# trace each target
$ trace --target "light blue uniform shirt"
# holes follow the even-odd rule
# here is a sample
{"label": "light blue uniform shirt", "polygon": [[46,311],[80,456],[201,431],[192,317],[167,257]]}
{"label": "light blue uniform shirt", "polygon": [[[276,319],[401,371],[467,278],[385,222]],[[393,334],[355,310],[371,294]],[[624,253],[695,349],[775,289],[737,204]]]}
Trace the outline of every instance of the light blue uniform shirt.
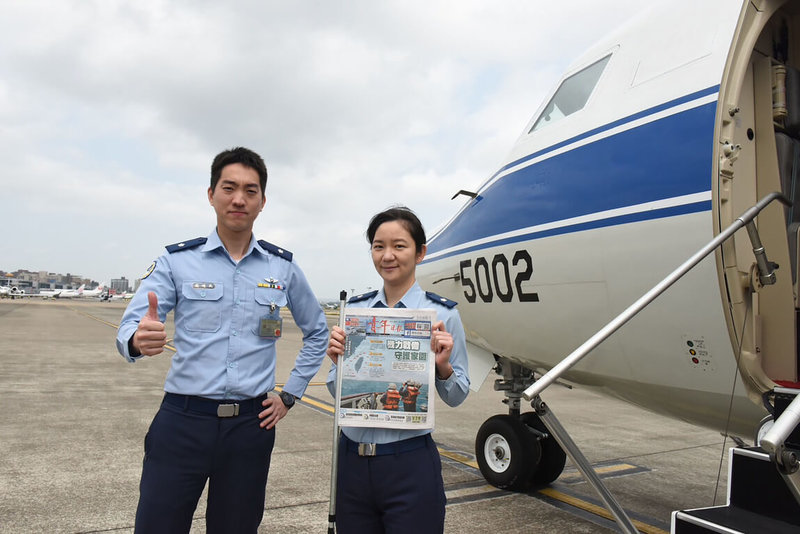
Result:
{"label": "light blue uniform shirt", "polygon": [[276,340],[259,336],[261,318],[269,315],[272,305],[288,308],[303,334],[303,346],[296,359],[294,367],[283,389],[297,397],[302,396],[309,382],[319,369],[327,349],[328,331],[324,314],[303,273],[291,259],[291,253],[252,238],[246,254],[238,263],[231,258],[215,230],[203,244],[201,239],[186,242],[185,247],[168,247],[168,252],[158,258],[125,311],[117,335],[117,349],[128,361],[133,362],[141,357],[131,357],[128,345],[148,307],[148,292],[154,291],[158,298],[158,317],[163,322],[168,312],[174,309],[175,332],[174,345],[177,351],[173,356],[164,387],[167,392],[222,400],[254,398],[275,389]]}
{"label": "light blue uniform shirt", "polygon": [[[429,297],[416,282],[394,307],[398,308],[421,309],[435,309],[438,321],[444,321],[446,331],[452,335],[453,345],[450,361],[454,371],[447,380],[435,379],[435,387],[442,400],[450,406],[457,406],[463,402],[469,392],[468,363],[464,330],[457,310],[446,306]],[[431,429],[416,430],[351,427],[342,427],[342,432],[351,440],[362,443],[389,443],[431,433]],[[374,297],[349,304],[348,307],[361,308],[387,307],[385,293],[382,288]],[[331,394],[335,397],[336,381],[336,365],[332,365],[327,380],[327,386]]]}

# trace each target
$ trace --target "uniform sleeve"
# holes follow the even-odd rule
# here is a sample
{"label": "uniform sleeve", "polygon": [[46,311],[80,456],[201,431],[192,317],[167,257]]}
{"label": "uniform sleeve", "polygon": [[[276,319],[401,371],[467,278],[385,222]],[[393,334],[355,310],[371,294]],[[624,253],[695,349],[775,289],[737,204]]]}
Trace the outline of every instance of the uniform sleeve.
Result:
{"label": "uniform sleeve", "polygon": [[167,314],[174,308],[176,300],[176,292],[170,266],[166,254],[157,260],[154,270],[141,282],[140,286],[124,312],[117,334],[116,345],[119,352],[126,360],[132,363],[142,356],[131,356],[129,349],[129,341],[137,330],[140,319],[145,315],[149,307],[147,294],[151,291],[156,293],[158,300],[158,314],[160,322],[164,322]]}
{"label": "uniform sleeve", "polygon": [[336,384],[337,368],[336,364],[332,363],[328,374],[326,382],[326,386],[331,395],[335,398],[336,394]]}
{"label": "uniform sleeve", "polygon": [[288,306],[296,323],[303,333],[303,346],[296,359],[294,367],[285,385],[284,390],[297,397],[302,397],[310,381],[319,369],[325,356],[328,339],[328,329],[323,311],[306,278],[298,266],[292,262],[290,279],[287,284]]}
{"label": "uniform sleeve", "polygon": [[457,406],[465,400],[469,391],[469,385],[468,360],[466,348],[465,334],[458,311],[454,309],[445,320],[445,328],[453,337],[453,348],[451,353],[450,362],[453,368],[453,373],[445,380],[436,379],[435,383],[438,394],[446,404],[453,407]]}

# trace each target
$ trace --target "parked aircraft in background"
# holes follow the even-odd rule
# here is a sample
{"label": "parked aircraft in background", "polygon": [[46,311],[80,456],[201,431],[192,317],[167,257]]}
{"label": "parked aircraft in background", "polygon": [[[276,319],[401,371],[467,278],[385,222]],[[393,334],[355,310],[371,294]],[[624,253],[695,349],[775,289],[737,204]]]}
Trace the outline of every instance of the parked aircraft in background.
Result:
{"label": "parked aircraft in background", "polygon": [[20,288],[17,286],[0,286],[0,296],[14,297],[21,296],[25,296],[25,290]]}
{"label": "parked aircraft in background", "polygon": [[80,296],[84,298],[89,298],[98,297],[102,296],[106,291],[107,293],[107,289],[101,282],[96,289],[88,290],[84,289]]}
{"label": "parked aircraft in background", "polygon": [[61,291],[53,296],[56,298],[62,299],[67,298],[77,298],[83,296],[85,289],[85,284],[83,284],[77,289],[69,289],[59,290]]}
{"label": "parked aircraft in background", "polygon": [[135,292],[126,292],[122,293],[114,294],[109,294],[109,299],[107,300],[130,300],[135,294]]}
{"label": "parked aircraft in background", "polygon": [[[523,391],[728,227],[742,223],[736,218],[774,191],[800,200],[800,2],[777,0],[708,0],[671,2],[656,6],[589,50],[570,67],[525,128],[506,159],[441,229],[429,237],[427,255],[417,270],[421,286],[456,301],[467,333],[472,384],[478,388],[492,367],[500,377],[494,386],[505,393],[510,413],[488,419],[478,432],[475,452],[485,478],[497,486],[519,490],[556,479],[564,467],[564,453],[534,412],[520,414]],[[752,437],[777,386],[798,387],[798,287],[800,203],[789,209],[774,201],[759,213],[751,236],[740,230],[562,377],[566,381],[592,387],[654,411],[736,435]]]}

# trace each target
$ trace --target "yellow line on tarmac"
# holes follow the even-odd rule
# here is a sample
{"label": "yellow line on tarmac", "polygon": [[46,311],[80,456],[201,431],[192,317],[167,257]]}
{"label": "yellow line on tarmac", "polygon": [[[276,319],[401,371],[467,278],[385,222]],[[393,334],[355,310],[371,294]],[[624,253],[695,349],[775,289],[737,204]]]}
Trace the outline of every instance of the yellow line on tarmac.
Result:
{"label": "yellow line on tarmac", "polygon": [[[75,312],[81,315],[116,329],[119,328],[119,324],[112,323],[91,314],[82,311],[72,306],[68,305],[66,307]],[[168,343],[173,340],[169,339],[164,347],[165,348],[173,352],[177,352],[176,348]]]}
{"label": "yellow line on tarmac", "polygon": [[[596,467],[594,471],[598,474],[607,474],[621,471],[637,469],[634,465],[623,463],[618,464]],[[583,480],[583,475],[579,472],[572,472],[562,476],[559,480],[562,482],[573,482],[577,480]]]}
{"label": "yellow line on tarmac", "polygon": [[[566,494],[552,488],[541,488],[538,493],[559,501],[600,516],[615,522],[613,515],[603,507]],[[647,534],[668,534],[667,532],[657,527],[642,522],[637,520],[630,520],[640,532]]]}
{"label": "yellow line on tarmac", "polygon": [[464,455],[437,447],[438,451],[440,455],[479,470],[479,467],[476,461]]}
{"label": "yellow line on tarmac", "polygon": [[326,411],[332,414],[335,412],[334,407],[326,403],[319,402],[315,400],[307,398],[303,398],[299,401],[316,407]]}
{"label": "yellow line on tarmac", "polygon": [[[545,487],[536,492],[540,494],[582,510],[586,511],[610,520],[615,521],[613,515],[605,508],[567,494],[550,487]],[[438,448],[440,455],[474,468],[479,469],[477,462],[466,456],[455,452],[445,450]],[[667,532],[657,527],[642,522],[637,520],[631,520],[639,531],[645,534],[668,534]],[[618,466],[605,466],[597,469],[598,472],[611,472],[635,467],[628,464],[621,464]]]}
{"label": "yellow line on tarmac", "polygon": [[[300,403],[302,403],[317,407],[332,414],[334,413],[334,408],[332,405],[312,399],[303,397],[305,398],[298,399]],[[283,386],[286,384],[276,384],[275,389],[279,392],[283,391]],[[308,385],[325,385],[325,383],[318,382],[316,383],[313,382]]]}
{"label": "yellow line on tarmac", "polygon": [[106,321],[95,316],[82,311],[72,306],[67,305],[66,307],[75,312],[88,318],[92,319],[108,326],[112,327],[116,329],[119,325]]}

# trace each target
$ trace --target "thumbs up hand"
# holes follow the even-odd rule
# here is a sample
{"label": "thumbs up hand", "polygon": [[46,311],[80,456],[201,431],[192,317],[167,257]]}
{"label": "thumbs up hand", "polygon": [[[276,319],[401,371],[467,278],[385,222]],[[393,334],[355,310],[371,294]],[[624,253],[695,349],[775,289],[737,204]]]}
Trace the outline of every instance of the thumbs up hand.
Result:
{"label": "thumbs up hand", "polygon": [[153,356],[163,352],[163,348],[166,343],[166,336],[165,325],[159,319],[157,310],[158,306],[157,295],[153,292],[148,292],[148,299],[149,306],[147,312],[140,321],[132,340],[133,347],[142,355]]}

